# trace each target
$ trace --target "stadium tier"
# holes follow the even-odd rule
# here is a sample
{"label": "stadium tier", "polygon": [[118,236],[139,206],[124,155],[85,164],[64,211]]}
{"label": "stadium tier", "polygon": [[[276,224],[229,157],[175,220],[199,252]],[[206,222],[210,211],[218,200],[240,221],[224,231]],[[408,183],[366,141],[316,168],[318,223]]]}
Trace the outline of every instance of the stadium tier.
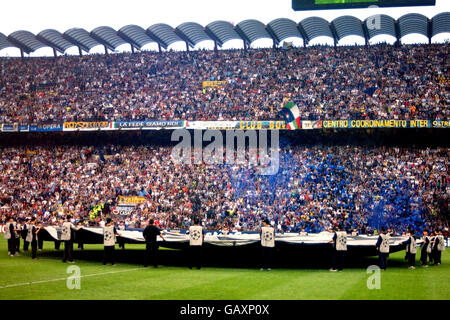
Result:
{"label": "stadium tier", "polygon": [[[152,53],[147,52],[77,57],[63,56],[56,58],[0,58],[0,121],[3,125],[3,131],[20,131],[21,125],[25,125],[25,131],[46,124],[55,130],[79,128],[110,128],[116,122],[159,120],[171,121],[216,120],[252,121],[259,120],[283,120],[279,113],[288,99],[297,104],[302,120],[429,120],[429,126],[437,127],[431,121],[445,121],[448,127],[449,107],[448,75],[449,69],[448,44],[399,46],[381,45],[362,47],[317,47],[285,49],[273,49]],[[92,122],[77,126],[76,122]]]}
{"label": "stadium tier", "polygon": [[171,157],[172,148],[163,146],[130,146],[109,145],[98,148],[70,146],[42,147],[10,147],[0,149],[0,188],[2,221],[11,214],[19,218],[36,215],[45,225],[54,225],[70,213],[75,220],[96,225],[105,214],[117,215],[130,228],[141,228],[149,218],[154,218],[158,226],[165,229],[185,229],[192,225],[193,217],[199,214],[204,218],[204,225],[208,230],[257,231],[263,219],[269,219],[279,231],[319,233],[340,224],[351,232],[355,229],[361,234],[365,234],[384,225],[392,226],[394,234],[401,234],[411,225],[417,230],[446,227],[448,210],[448,182],[449,148],[427,148],[421,149],[385,147],[351,146],[283,146],[280,151],[278,172],[273,175],[259,175],[256,170],[262,163],[251,165],[230,163],[224,160],[222,164],[177,164]]}

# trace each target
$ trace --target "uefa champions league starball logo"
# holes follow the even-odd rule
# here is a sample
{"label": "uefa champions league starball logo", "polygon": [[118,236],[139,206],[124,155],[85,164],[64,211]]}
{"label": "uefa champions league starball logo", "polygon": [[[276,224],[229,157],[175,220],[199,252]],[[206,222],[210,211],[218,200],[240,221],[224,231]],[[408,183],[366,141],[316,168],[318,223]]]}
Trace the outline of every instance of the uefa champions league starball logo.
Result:
{"label": "uefa champions league starball logo", "polygon": [[271,241],[273,238],[272,232],[267,231],[266,233],[265,231],[264,238],[266,241]]}
{"label": "uefa champions league starball logo", "polygon": [[69,233],[69,229],[67,227],[63,226],[62,229],[62,233],[64,234],[68,234]]}
{"label": "uefa champions league starball logo", "polygon": [[192,239],[195,240],[199,240],[200,238],[200,232],[198,230],[194,230],[192,234]]}
{"label": "uefa champions league starball logo", "polygon": [[339,241],[339,243],[343,246],[345,246],[347,241],[346,238],[342,237]]}
{"label": "uefa champions league starball logo", "polygon": [[111,232],[107,231],[105,231],[105,235],[104,236],[106,241],[108,241],[112,239],[112,235]]}

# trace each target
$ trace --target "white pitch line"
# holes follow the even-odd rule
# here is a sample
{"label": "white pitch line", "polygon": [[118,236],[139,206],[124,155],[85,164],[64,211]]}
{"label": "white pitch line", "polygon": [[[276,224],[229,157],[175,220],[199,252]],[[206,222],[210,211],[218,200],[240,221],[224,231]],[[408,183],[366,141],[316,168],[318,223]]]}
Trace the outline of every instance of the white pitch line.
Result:
{"label": "white pitch line", "polygon": [[[68,277],[64,278],[54,279],[29,282],[24,283],[12,284],[4,286],[0,286],[0,289],[29,285],[43,283],[61,281],[67,280]],[[95,276],[99,276],[111,274],[126,272],[144,269],[143,267],[139,268],[135,268],[131,269],[114,271],[102,273],[83,275],[81,275],[80,278],[87,277]]]}

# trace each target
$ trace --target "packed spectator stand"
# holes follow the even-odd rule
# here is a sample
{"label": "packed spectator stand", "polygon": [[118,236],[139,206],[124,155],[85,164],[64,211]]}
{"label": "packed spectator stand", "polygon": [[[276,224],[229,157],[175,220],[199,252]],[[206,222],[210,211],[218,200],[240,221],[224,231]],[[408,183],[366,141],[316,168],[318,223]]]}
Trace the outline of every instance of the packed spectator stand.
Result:
{"label": "packed spectator stand", "polygon": [[[66,121],[85,121],[182,120],[271,120],[280,119],[279,112],[286,98],[295,102],[299,107],[303,120],[370,119],[374,120],[393,119],[407,120],[412,119],[445,120],[449,118],[449,82],[438,79],[448,79],[449,65],[448,44],[394,46],[381,44],[370,46],[340,47],[321,47],[232,50],[177,52],[145,52],[82,56],[60,56],[56,58],[0,58],[0,123],[38,124],[43,123],[62,123]],[[202,87],[203,81],[226,81],[224,85],[212,87]]]}
{"label": "packed spectator stand", "polygon": [[280,171],[274,175],[264,176],[256,174],[256,166],[230,164],[224,161],[222,165],[204,163],[195,165],[177,164],[171,160],[171,147],[159,146],[130,146],[109,145],[99,148],[70,146],[38,147],[31,150],[27,147],[5,147],[1,153],[0,170],[1,220],[11,213],[19,219],[34,216],[45,224],[57,224],[69,213],[74,220],[97,224],[101,217],[89,220],[89,215],[93,208],[101,203],[108,203],[113,214],[120,195],[145,197],[145,201],[136,206],[131,215],[121,219],[131,228],[143,227],[148,218],[154,218],[159,226],[167,229],[186,228],[192,224],[193,217],[200,216],[206,228],[216,230],[252,231],[258,229],[262,220],[266,218],[274,222],[279,231],[293,231],[320,232],[342,224],[348,231],[356,229],[361,233],[367,233],[383,225],[389,225],[398,233],[405,232],[410,225],[419,231],[425,228],[447,229],[449,182],[448,169],[449,150],[445,148],[419,149],[407,148],[351,146],[286,146],[280,153]]}

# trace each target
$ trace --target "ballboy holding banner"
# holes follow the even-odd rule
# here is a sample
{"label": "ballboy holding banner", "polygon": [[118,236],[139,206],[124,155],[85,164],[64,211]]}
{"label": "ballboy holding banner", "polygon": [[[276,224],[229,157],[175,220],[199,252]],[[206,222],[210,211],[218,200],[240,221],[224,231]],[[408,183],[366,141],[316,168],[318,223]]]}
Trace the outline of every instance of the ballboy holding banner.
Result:
{"label": "ballboy holding banner", "polygon": [[421,249],[421,255],[420,260],[422,268],[423,267],[428,267],[428,257],[431,253],[431,243],[430,238],[428,235],[428,231],[424,229],[423,233]]}
{"label": "ballboy holding banner", "polygon": [[118,235],[118,233],[113,223],[112,222],[111,218],[108,218],[104,227],[103,228],[104,250],[104,254],[103,265],[107,265],[105,264],[110,261],[113,267],[115,265],[114,252],[116,240],[116,235]]}
{"label": "ballboy holding banner", "polygon": [[70,222],[72,217],[68,215],[65,222],[63,222],[61,230],[61,239],[64,243],[64,249],[63,260],[61,261],[65,262],[68,260],[69,263],[74,263],[73,258],[73,248],[74,234],[74,230],[76,230],[81,229],[76,227]]}
{"label": "ballboy holding banner", "polygon": [[268,220],[264,220],[264,225],[261,229],[260,237],[261,237],[262,262],[261,271],[265,269],[269,271],[271,270],[272,264],[273,249],[275,246],[275,232],[273,227],[271,227]]}
{"label": "ballboy holding banner", "polygon": [[386,233],[385,227],[381,227],[381,233],[378,238],[376,245],[377,248],[379,252],[379,265],[380,269],[385,270],[386,270],[387,266],[387,259],[389,255],[389,251],[390,243],[389,245],[390,239],[390,235]]}
{"label": "ballboy holding banner", "polygon": [[204,237],[203,227],[200,225],[200,221],[196,218],[194,221],[194,226],[189,227],[189,243],[190,247],[189,258],[189,269],[192,269],[193,266],[196,265],[197,269],[201,269],[202,261],[202,248]]}
{"label": "ballboy holding banner", "polygon": [[406,246],[406,255],[409,265],[409,269],[415,269],[415,261],[417,249],[416,246],[416,240],[414,237],[414,232],[415,232],[412,228],[409,232],[409,237],[407,241],[405,242]]}
{"label": "ballboy holding banner", "polygon": [[16,251],[16,236],[18,231],[20,231],[16,226],[15,220],[13,216],[10,216],[8,220],[9,221],[5,226],[5,233],[4,237],[8,242],[8,254],[11,256],[17,256],[18,254]]}
{"label": "ballboy holding banner", "polygon": [[333,272],[338,271],[342,271],[344,267],[344,256],[347,250],[347,235],[345,231],[343,231],[341,226],[340,225],[339,230],[340,231],[335,232],[333,238],[329,241],[333,243],[332,266],[333,267],[329,270]]}

